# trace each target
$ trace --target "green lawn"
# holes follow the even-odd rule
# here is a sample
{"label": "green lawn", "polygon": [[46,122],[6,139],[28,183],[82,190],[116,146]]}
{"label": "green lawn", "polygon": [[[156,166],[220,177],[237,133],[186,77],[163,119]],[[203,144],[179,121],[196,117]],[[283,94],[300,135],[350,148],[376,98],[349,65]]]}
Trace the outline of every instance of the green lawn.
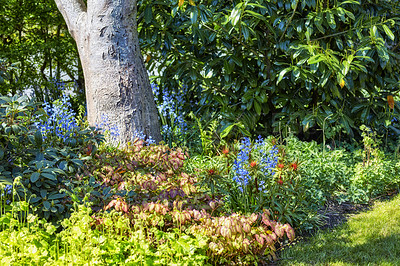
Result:
{"label": "green lawn", "polygon": [[397,195],[393,200],[385,202],[377,202],[371,211],[358,214],[350,218],[348,222],[332,230],[322,231],[310,238],[286,249],[281,255],[282,259],[280,265],[400,265],[400,195]]}

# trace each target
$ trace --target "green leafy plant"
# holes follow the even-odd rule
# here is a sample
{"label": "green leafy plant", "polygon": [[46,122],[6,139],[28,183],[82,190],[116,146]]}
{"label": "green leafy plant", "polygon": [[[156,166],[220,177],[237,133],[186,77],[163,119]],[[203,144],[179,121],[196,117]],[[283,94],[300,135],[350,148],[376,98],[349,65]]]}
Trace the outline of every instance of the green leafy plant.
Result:
{"label": "green leafy plant", "polygon": [[363,140],[364,148],[361,153],[362,161],[355,165],[354,175],[351,181],[352,181],[353,185],[359,188],[362,188],[370,198],[380,195],[388,191],[399,188],[400,180],[400,166],[399,162],[390,159],[385,156],[384,152],[380,150],[379,146],[380,142],[376,135],[376,132],[372,132],[368,127],[362,126],[361,128]]}
{"label": "green leafy plant", "polygon": [[[12,183],[18,177],[21,181],[22,186],[18,191],[19,197],[32,203],[39,213],[47,218],[61,216],[68,212],[69,208],[65,208],[66,201],[64,200],[65,194],[59,192],[61,188],[66,188],[65,181],[80,171],[84,160],[89,159],[86,147],[97,144],[101,139],[89,129],[82,129],[78,126],[62,131],[57,131],[59,127],[63,125],[64,118],[60,118],[57,123],[52,124],[48,123],[44,132],[37,122],[46,119],[55,119],[42,110],[38,104],[24,96],[4,97],[3,95],[0,99],[0,137],[1,141],[0,148],[0,161],[2,166],[0,170],[0,178],[5,182]],[[72,116],[68,116],[68,121],[74,121]]]}
{"label": "green leafy plant", "polygon": [[[321,137],[319,129],[335,131],[348,140],[359,135],[358,128],[362,123],[379,130],[379,135],[387,130],[386,121],[391,119],[392,114],[398,114],[399,104],[395,104],[391,115],[387,111],[386,95],[395,95],[398,90],[399,47],[395,38],[400,30],[397,13],[399,6],[398,1],[321,1],[301,0],[245,1],[225,2],[168,1],[163,4],[143,0],[139,4],[138,28],[143,50],[147,57],[147,67],[158,74],[157,80],[165,88],[176,88],[182,83],[188,86],[187,99],[184,110],[204,114],[219,113],[224,128],[240,123],[252,134],[270,134],[278,132],[280,128],[287,128],[293,133],[306,138],[315,139]],[[324,118],[330,116],[324,126]],[[343,130],[335,128],[339,124]]]}

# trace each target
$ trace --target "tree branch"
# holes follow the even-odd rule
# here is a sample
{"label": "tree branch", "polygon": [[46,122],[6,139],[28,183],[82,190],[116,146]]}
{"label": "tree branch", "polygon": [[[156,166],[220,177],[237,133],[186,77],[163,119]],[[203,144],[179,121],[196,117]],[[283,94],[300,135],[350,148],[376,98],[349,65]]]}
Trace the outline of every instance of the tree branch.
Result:
{"label": "tree branch", "polygon": [[79,24],[80,24],[81,16],[86,14],[87,8],[83,0],[54,0],[65,21],[72,37],[77,41],[78,39],[80,27]]}
{"label": "tree branch", "polygon": [[279,42],[281,42],[286,32],[294,17],[298,6],[299,0],[297,0],[295,6],[293,10],[293,12],[283,32],[279,40]]}

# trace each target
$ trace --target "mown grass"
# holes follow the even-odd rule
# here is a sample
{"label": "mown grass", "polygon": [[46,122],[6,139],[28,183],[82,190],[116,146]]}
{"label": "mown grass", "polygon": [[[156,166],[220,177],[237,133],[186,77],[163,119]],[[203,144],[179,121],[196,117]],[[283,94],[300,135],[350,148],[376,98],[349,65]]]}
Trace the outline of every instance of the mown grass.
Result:
{"label": "mown grass", "polygon": [[400,195],[397,195],[393,200],[384,202],[377,202],[374,206],[372,210],[358,214],[352,217],[344,224],[332,230],[328,230],[317,232],[314,236],[291,247],[286,249],[281,255],[282,260],[279,265],[400,265]]}

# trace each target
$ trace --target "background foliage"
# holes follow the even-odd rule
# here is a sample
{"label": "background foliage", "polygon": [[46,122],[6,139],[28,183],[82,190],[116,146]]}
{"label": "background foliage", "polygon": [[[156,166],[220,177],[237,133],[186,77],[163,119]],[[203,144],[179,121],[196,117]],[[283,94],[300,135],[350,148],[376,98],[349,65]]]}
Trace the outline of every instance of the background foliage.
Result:
{"label": "background foliage", "polygon": [[[230,132],[244,135],[273,133],[282,130],[310,139],[318,139],[321,135],[320,129],[329,131],[329,138],[340,139],[346,136],[359,136],[359,125],[364,124],[373,128],[380,134],[398,134],[398,123],[392,121],[400,109],[396,101],[399,87],[399,15],[400,5],[398,1],[352,0],[348,1],[318,0],[196,1],[151,1],[143,0],[138,2],[139,13],[138,26],[143,55],[148,67],[161,89],[158,98],[162,103],[164,95],[182,94],[183,107],[180,111],[187,121],[191,110],[201,119],[221,121],[219,131],[228,128]],[[75,107],[84,100],[83,79],[75,45],[52,0],[28,1],[13,0],[1,2],[0,57],[2,61],[1,76],[6,78],[1,85],[1,93],[13,93],[29,88],[41,101],[45,96],[56,100],[61,94],[55,88],[60,86],[56,83],[65,81],[65,87],[77,93],[73,103]],[[9,68],[16,63],[18,68]]]}
{"label": "background foliage", "polygon": [[41,0],[37,1],[27,0],[0,0],[0,58],[3,62],[4,68],[12,65],[16,67],[6,70],[7,74],[0,81],[0,93],[13,95],[18,92],[27,91],[34,94],[39,100],[54,100],[60,98],[62,94],[57,88],[62,81],[71,91],[76,93],[82,104],[84,97],[84,81],[75,44],[67,29],[65,23],[54,2],[50,0]]}
{"label": "background foliage", "polygon": [[[242,124],[252,133],[277,132],[281,129],[316,138],[314,129],[329,128],[333,137],[341,134],[352,135],[362,123],[381,130],[387,129],[394,114],[399,113],[397,102],[391,110],[386,102],[387,96],[397,94],[399,87],[399,43],[397,37],[399,33],[399,1],[390,1],[271,0],[267,1],[180,1],[140,2],[139,27],[143,50],[149,69],[161,74],[157,77],[164,90],[172,91],[185,83],[190,89],[186,96],[193,102],[187,101],[190,107],[202,114],[217,114],[223,117],[223,128],[233,125]],[[249,133],[241,130],[244,135]]]}

